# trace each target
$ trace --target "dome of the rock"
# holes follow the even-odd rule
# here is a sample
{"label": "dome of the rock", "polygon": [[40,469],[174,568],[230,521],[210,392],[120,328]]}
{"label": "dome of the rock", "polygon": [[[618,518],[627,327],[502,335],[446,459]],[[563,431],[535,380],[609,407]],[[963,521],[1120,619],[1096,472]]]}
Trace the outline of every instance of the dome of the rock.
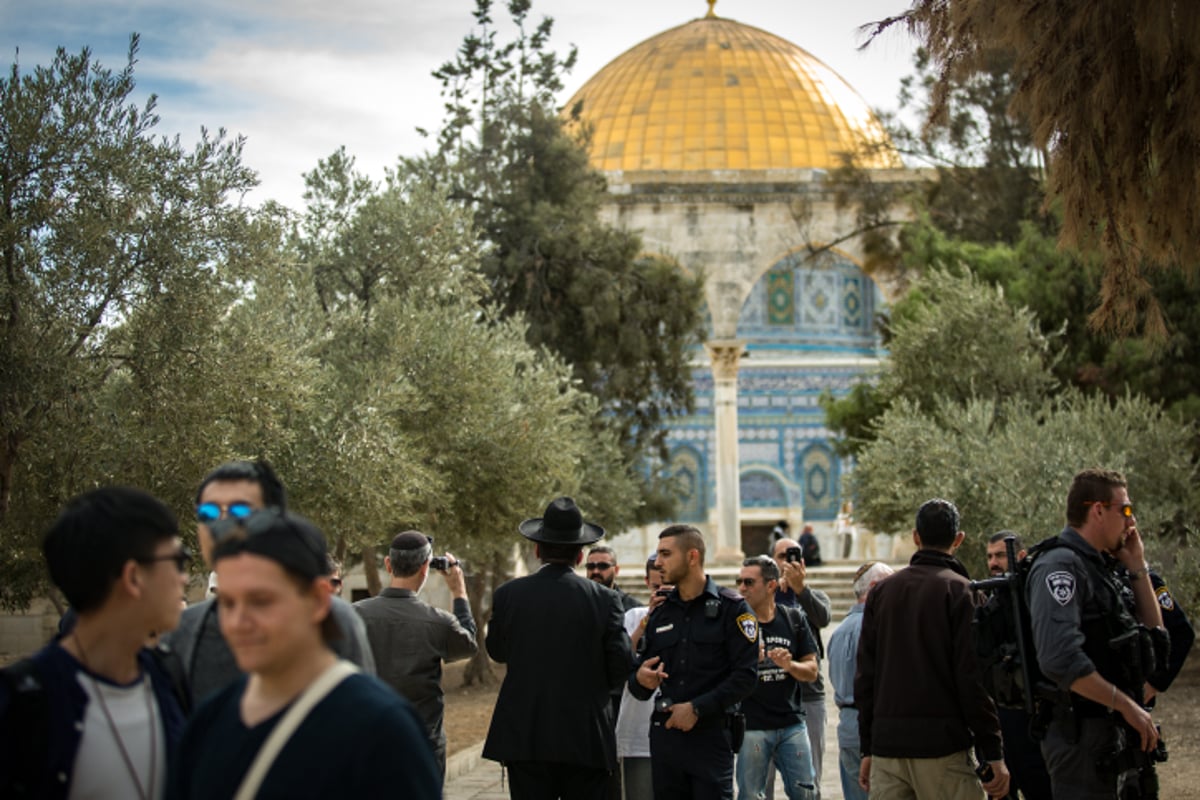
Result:
{"label": "dome of the rock", "polygon": [[902,166],[882,127],[860,96],[838,75],[807,51],[767,31],[710,14],[659,34],[627,50],[594,75],[568,102],[568,110],[580,104],[582,119],[592,126],[591,162],[603,171],[829,169],[841,166],[843,153],[858,152],[865,142],[877,145],[858,162],[864,166],[885,168]]}

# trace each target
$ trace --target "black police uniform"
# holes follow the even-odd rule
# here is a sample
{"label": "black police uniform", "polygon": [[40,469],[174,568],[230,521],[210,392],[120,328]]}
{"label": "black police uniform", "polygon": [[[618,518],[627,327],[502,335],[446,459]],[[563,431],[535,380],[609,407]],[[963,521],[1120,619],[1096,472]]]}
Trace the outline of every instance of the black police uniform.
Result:
{"label": "black police uniform", "polygon": [[[1104,556],[1069,526],[1058,536],[1058,545],[1038,554],[1031,569],[1026,589],[1034,642],[1041,671],[1067,696],[1071,683],[1095,671],[1129,695],[1140,698],[1140,679],[1129,670],[1135,659],[1109,642],[1122,640],[1136,644],[1138,624],[1121,600],[1121,582],[1105,561]],[[1059,707],[1040,747],[1050,774],[1054,796],[1085,800],[1117,797],[1117,775],[1103,766],[1112,763],[1111,755],[1120,735],[1114,715],[1104,706],[1071,693],[1071,714]]]}
{"label": "black police uniform", "polygon": [[[733,753],[731,748],[730,711],[754,690],[757,684],[758,622],[744,599],[736,592],[719,587],[707,576],[705,587],[697,597],[686,603],[675,589],[649,617],[643,638],[645,659],[659,656],[667,676],[659,689],[656,704],[692,702],[699,720],[689,732],[664,727],[670,713],[656,710],[652,717],[650,735],[653,787],[656,800],[733,798]],[[635,670],[628,681],[632,696],[647,701],[655,692],[638,684]]]}
{"label": "black police uniform", "polygon": [[[1157,692],[1165,692],[1179,673],[1194,643],[1195,635],[1193,628],[1186,614],[1178,604],[1162,577],[1152,569],[1149,574],[1161,612],[1163,623],[1170,641],[1169,655],[1165,663],[1156,665],[1157,669],[1146,680]],[[1135,599],[1128,571],[1125,567],[1114,560],[1115,570],[1122,581],[1122,598],[1127,609],[1133,614],[1135,606]],[[1147,702],[1147,708],[1153,707],[1154,700]]]}

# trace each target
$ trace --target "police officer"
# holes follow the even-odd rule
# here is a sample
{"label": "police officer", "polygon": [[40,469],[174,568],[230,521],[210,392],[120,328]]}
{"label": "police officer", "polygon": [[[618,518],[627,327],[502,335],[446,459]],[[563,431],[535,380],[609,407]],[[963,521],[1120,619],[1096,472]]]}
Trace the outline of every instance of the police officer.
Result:
{"label": "police officer", "polygon": [[[1090,469],[1075,475],[1067,499],[1067,526],[1054,542],[1039,544],[1026,588],[1039,669],[1066,695],[1069,689],[1069,707],[1059,703],[1041,746],[1056,797],[1089,798],[1117,798],[1120,775],[1115,766],[1114,751],[1125,736],[1131,747],[1150,752],[1159,739],[1151,715],[1141,706],[1142,684],[1146,678],[1137,667],[1141,626],[1163,633],[1161,616],[1144,559],[1144,551],[1124,478],[1115,471]],[[1129,570],[1136,611],[1131,615],[1120,599],[1120,582],[1104,561],[1107,552]]]}
{"label": "police officer", "polygon": [[[1143,689],[1144,693],[1143,702],[1148,709],[1153,709],[1157,695],[1166,691],[1182,668],[1194,643],[1195,634],[1189,619],[1174,597],[1163,578],[1151,568],[1150,577],[1160,609],[1162,620],[1170,641],[1169,655],[1165,663],[1156,663],[1155,670],[1147,679]],[[1112,558],[1111,563],[1122,581],[1122,597],[1128,610],[1134,614],[1135,598],[1130,572]]]}
{"label": "police officer", "polygon": [[664,582],[677,587],[644,621],[644,660],[629,678],[629,690],[637,699],[648,700],[657,690],[650,734],[653,790],[656,800],[733,798],[733,709],[757,687],[758,622],[743,598],[735,592],[717,586],[704,572],[705,543],[698,529],[687,525],[672,525],[660,532],[655,566],[663,573]]}

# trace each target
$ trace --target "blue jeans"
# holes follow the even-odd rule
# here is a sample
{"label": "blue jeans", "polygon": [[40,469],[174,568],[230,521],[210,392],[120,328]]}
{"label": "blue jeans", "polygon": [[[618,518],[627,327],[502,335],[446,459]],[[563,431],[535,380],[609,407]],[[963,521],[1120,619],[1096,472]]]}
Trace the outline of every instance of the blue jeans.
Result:
{"label": "blue jeans", "polygon": [[789,727],[772,730],[747,730],[736,764],[736,778],[739,800],[763,800],[768,782],[774,778],[769,769],[772,758],[783,778],[788,800],[813,800],[816,795],[814,783],[812,756],[805,723],[802,721]]}
{"label": "blue jeans", "polygon": [[839,747],[839,769],[844,800],[867,800],[869,794],[859,786],[859,778],[861,762],[861,756],[858,747]]}

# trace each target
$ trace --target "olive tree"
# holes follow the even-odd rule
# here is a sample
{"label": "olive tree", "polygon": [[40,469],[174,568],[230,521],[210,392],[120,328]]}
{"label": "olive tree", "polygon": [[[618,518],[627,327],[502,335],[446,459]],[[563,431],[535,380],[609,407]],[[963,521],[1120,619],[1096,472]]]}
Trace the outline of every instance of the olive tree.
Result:
{"label": "olive tree", "polygon": [[223,421],[249,415],[259,372],[254,361],[219,362],[224,315],[240,295],[240,281],[252,264],[273,258],[279,239],[273,226],[239,203],[257,178],[241,161],[242,140],[204,131],[193,148],[151,134],[157,122],[154,96],[140,105],[132,101],[137,40],[134,36],[124,69],[113,71],[96,62],[86,49],[74,55],[60,49],[51,64],[24,71],[15,64],[0,82],[0,434],[0,604],[22,606],[47,586],[36,543],[58,506],[73,493],[105,483],[141,484],[182,509],[198,475],[196,466],[233,442]]}

